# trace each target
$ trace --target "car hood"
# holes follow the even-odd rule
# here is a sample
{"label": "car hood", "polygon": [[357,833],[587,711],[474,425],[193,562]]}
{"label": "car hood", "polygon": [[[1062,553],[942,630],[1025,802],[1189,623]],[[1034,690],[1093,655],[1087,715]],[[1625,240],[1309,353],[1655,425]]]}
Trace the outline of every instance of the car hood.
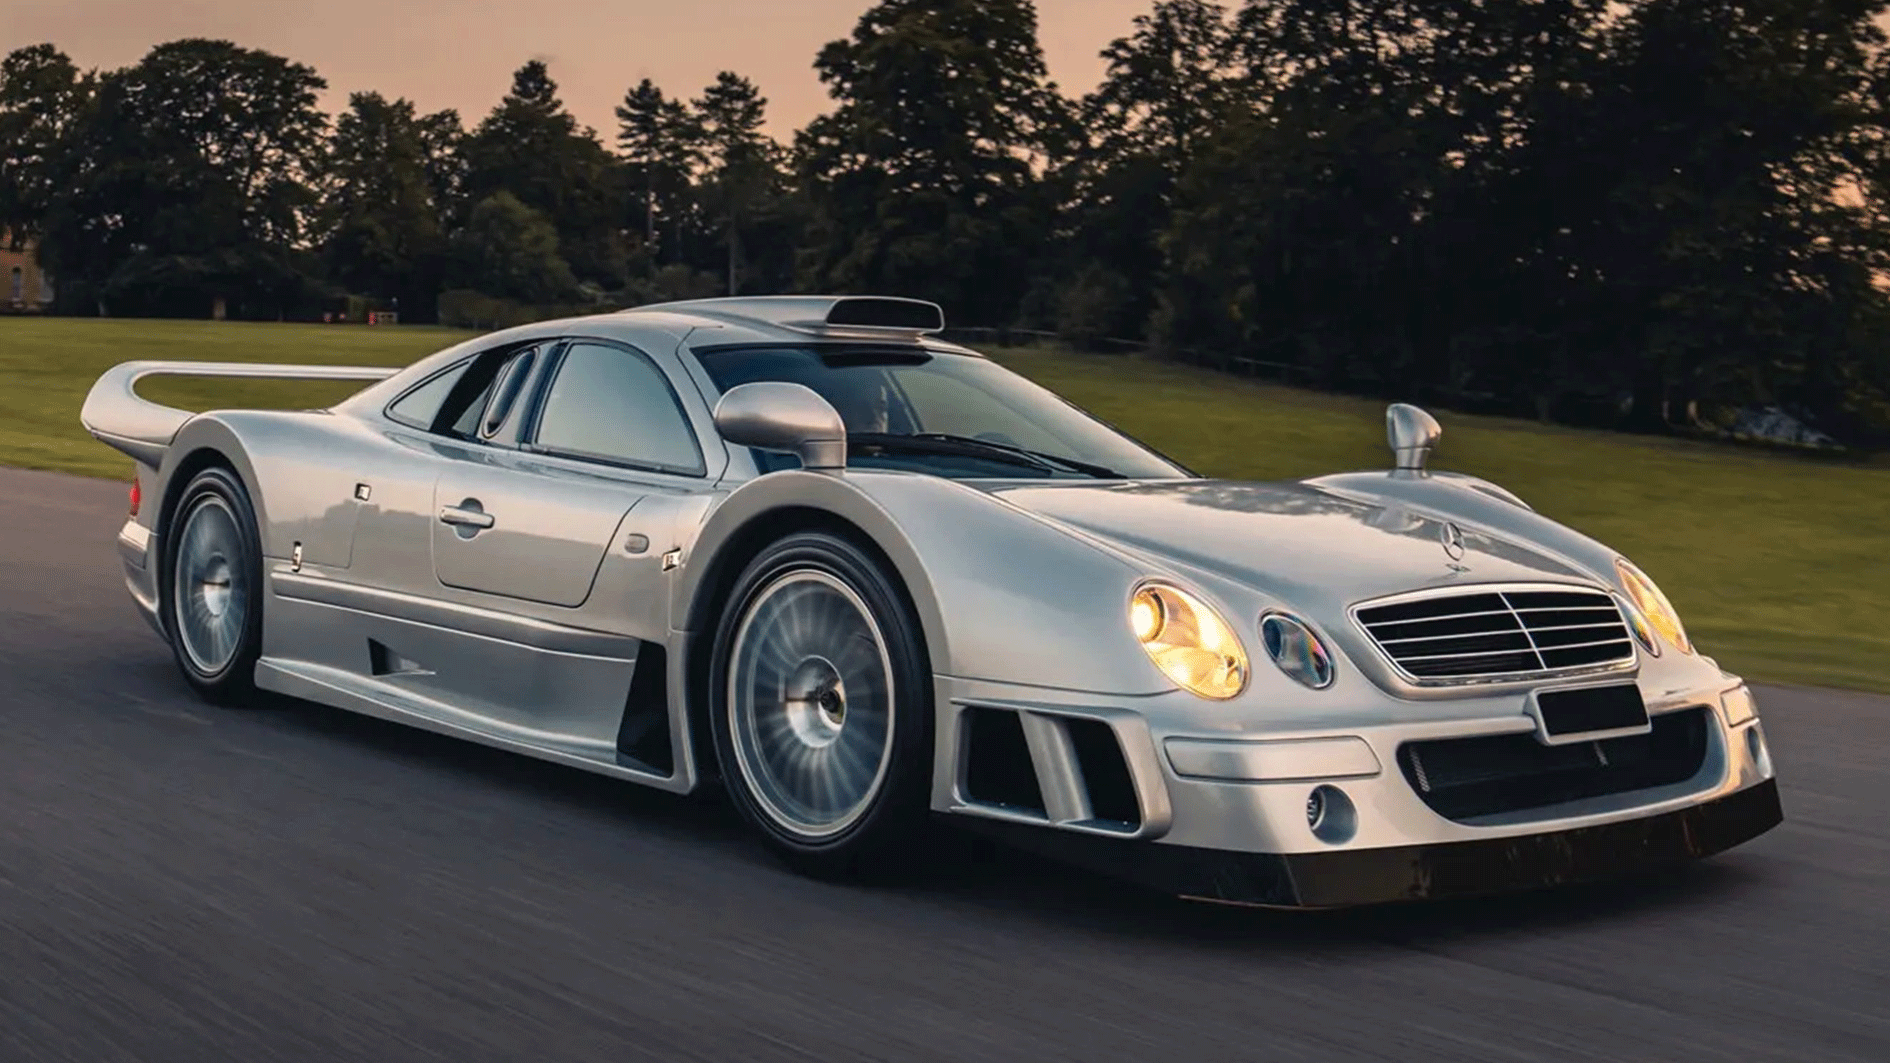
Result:
{"label": "car hood", "polygon": [[1302,482],[1273,483],[1209,480],[1085,483],[981,484],[995,496],[1026,511],[1155,563],[1169,562],[1217,574],[1280,600],[1315,609],[1318,602],[1337,608],[1356,601],[1398,592],[1475,583],[1542,582],[1593,584],[1597,581],[1566,561],[1463,520],[1456,520],[1464,546],[1461,557],[1453,557],[1444,544],[1448,518],[1399,501],[1343,495]]}

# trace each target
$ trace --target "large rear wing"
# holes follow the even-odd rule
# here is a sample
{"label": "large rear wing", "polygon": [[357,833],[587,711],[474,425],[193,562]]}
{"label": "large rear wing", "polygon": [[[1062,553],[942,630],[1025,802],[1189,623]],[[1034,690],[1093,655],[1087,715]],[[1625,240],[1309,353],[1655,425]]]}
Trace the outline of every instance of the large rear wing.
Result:
{"label": "large rear wing", "polygon": [[121,363],[103,373],[90,390],[80,412],[81,423],[96,439],[147,465],[158,466],[178,431],[196,414],[149,400],[135,393],[138,382],[150,376],[166,376],[381,381],[402,370],[396,367],[338,366],[150,360]]}

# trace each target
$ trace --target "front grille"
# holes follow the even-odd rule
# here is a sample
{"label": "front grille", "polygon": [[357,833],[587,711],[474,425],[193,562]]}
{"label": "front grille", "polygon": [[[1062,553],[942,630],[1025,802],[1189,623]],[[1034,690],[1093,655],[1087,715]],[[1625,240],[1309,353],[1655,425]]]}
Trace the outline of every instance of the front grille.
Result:
{"label": "front grille", "polygon": [[1429,807],[1447,818],[1460,821],[1548,807],[1574,801],[1676,784],[1692,778],[1706,761],[1708,721],[1706,708],[1694,708],[1654,717],[1648,734],[1558,746],[1544,746],[1531,733],[1412,742],[1399,747],[1398,760],[1407,780]]}
{"label": "front grille", "polygon": [[1614,599],[1603,592],[1581,590],[1504,590],[1461,594],[1359,608],[1355,614],[1367,634],[1405,674],[1421,681],[1480,680],[1529,677],[1632,661],[1633,649],[1630,632]]}

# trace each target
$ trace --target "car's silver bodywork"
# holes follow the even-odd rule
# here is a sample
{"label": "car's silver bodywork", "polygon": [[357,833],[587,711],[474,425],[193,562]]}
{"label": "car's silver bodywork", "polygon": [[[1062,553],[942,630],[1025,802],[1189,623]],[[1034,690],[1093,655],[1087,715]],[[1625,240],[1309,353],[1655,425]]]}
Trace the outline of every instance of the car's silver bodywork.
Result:
{"label": "car's silver bodywork", "polygon": [[[1773,771],[1745,685],[1704,655],[1627,643],[1617,661],[1471,681],[1421,679],[1370,636],[1359,612],[1383,603],[1464,593],[1588,589],[1622,600],[1615,552],[1477,479],[1425,470],[1436,423],[1404,406],[1391,415],[1397,468],[1278,484],[1183,478],[1126,481],[970,480],[823,465],[763,473],[750,449],[728,443],[716,417],[720,394],[690,350],[703,344],[897,339],[955,358],[979,355],[916,333],[820,324],[833,299],[714,300],[527,326],[471,340],[399,370],[127,363],[101,377],[82,414],[89,431],[134,458],[146,501],[118,537],[131,595],[159,632],[156,563],[169,498],[206,461],[226,462],[252,495],[265,557],[265,618],[259,687],[478,741],[675,792],[696,791],[715,757],[700,735],[706,646],[730,574],[768,538],[813,516],[848,525],[875,545],[910,597],[930,660],[937,716],[932,806],[939,813],[1028,829],[1025,838],[1096,839],[1096,852],[1297,855],[1355,854],[1343,876],[1373,875],[1370,852],[1386,856],[1391,896],[1432,896],[1445,872],[1413,862],[1457,843],[1503,844],[1662,821],[1741,795],[1770,798],[1721,844],[1692,844],[1687,857],[1733,845],[1777,822]],[[388,404],[437,370],[497,345],[583,336],[634,347],[660,366],[693,425],[702,461],[694,474],[625,469],[440,437],[388,418]],[[1532,708],[1537,691],[1627,679],[1637,684],[1654,721],[1696,713],[1698,763],[1682,778],[1535,807],[1447,814],[1428,802],[1412,744],[1484,736],[1528,736],[1551,749]],[[1124,620],[1129,597],[1147,579],[1171,580],[1212,603],[1236,627],[1252,658],[1251,677],[1237,698],[1214,702],[1180,689],[1150,662]],[[178,412],[136,397],[133,382],[153,372],[301,375],[374,381],[331,410]],[[1316,889],[1305,866],[1288,861],[1258,884],[1217,871],[1188,878],[1176,891],[1231,900],[1306,905],[1381,898],[1370,886]],[[1337,652],[1331,685],[1312,690],[1274,667],[1254,639],[1259,619],[1277,609],[1303,620]],[[968,721],[1001,717],[1020,735],[1034,785],[998,800],[980,794]],[[1115,738],[1121,759],[1095,760],[1098,733]],[[1534,879],[1581,877],[1549,868]]]}

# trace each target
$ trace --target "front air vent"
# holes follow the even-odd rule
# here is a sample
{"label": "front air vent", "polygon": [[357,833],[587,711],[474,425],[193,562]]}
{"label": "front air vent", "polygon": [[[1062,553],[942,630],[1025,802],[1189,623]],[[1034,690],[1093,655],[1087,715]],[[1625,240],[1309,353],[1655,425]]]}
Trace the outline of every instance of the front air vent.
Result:
{"label": "front air vent", "polygon": [[967,709],[963,717],[968,759],[965,787],[966,797],[976,802],[1040,814],[1046,813],[1045,802],[1020,719],[1015,712],[979,706]]}
{"label": "front air vent", "polygon": [[1143,824],[1142,806],[1134,776],[1115,729],[1105,720],[1086,717],[1038,714],[986,706],[967,706],[960,718],[965,761],[961,785],[966,802],[997,812],[1047,820],[1059,826],[1123,835],[1135,833]]}
{"label": "front air vent", "polygon": [[1064,721],[1095,819],[1118,824],[1133,831],[1142,824],[1141,807],[1133,777],[1115,731],[1107,722],[1097,719],[1068,718]]}
{"label": "front air vent", "polygon": [[1604,669],[1631,663],[1635,654],[1630,631],[1616,601],[1604,592],[1578,589],[1496,589],[1425,597],[1357,607],[1354,612],[1361,627],[1404,675],[1423,684],[1517,680]]}
{"label": "front air vent", "polygon": [[1705,764],[1709,749],[1709,715],[1707,709],[1696,707],[1654,717],[1650,733],[1560,746],[1546,746],[1529,733],[1419,741],[1402,744],[1396,757],[1405,779],[1427,805],[1443,817],[1471,824],[1485,817],[1534,812],[1574,802],[1677,785],[1694,778]]}

